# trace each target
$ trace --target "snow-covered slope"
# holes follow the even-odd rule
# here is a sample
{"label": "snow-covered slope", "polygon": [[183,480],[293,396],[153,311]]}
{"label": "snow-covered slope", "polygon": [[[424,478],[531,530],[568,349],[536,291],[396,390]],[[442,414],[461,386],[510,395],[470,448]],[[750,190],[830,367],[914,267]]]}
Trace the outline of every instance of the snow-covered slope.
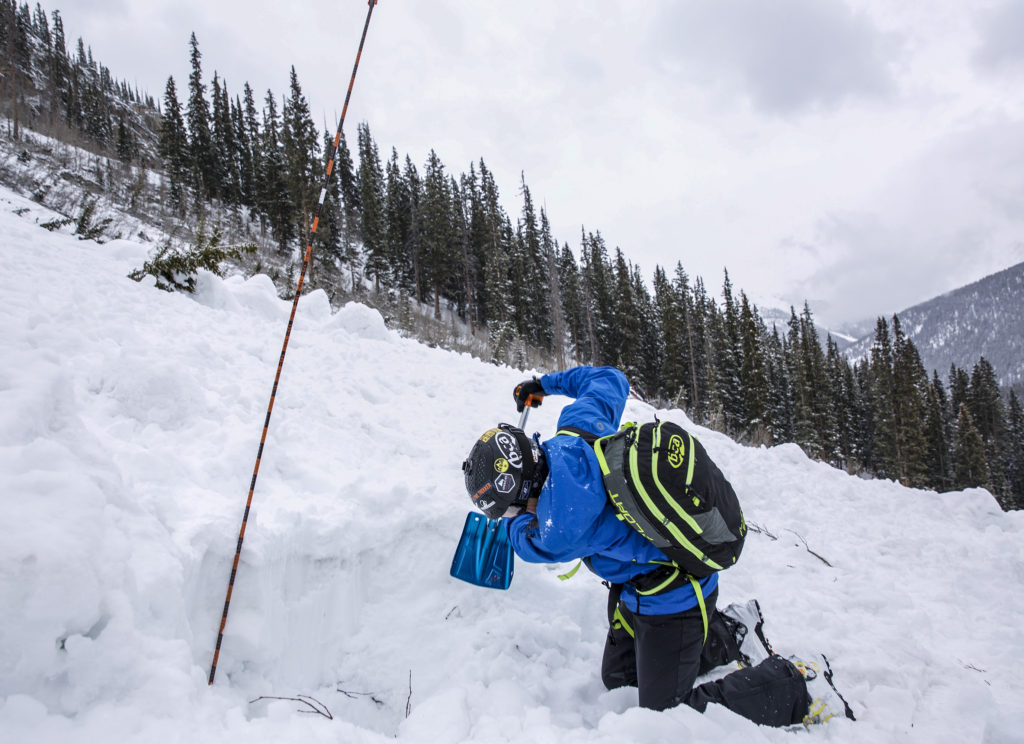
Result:
{"label": "snow-covered slope", "polygon": [[[1020,385],[1024,380],[1024,262],[897,313],[903,332],[913,341],[920,354],[923,364],[930,377],[933,370],[947,381],[951,364],[970,372],[981,356],[992,364],[1001,386]],[[852,358],[867,358],[874,342],[874,326],[866,335],[846,348],[846,354]]]}
{"label": "snow-covered slope", "polygon": [[[652,712],[636,708],[635,690],[604,691],[597,675],[605,630],[605,591],[593,575],[558,581],[559,569],[521,563],[508,593],[476,588],[449,578],[448,565],[468,507],[458,466],[475,437],[494,421],[515,419],[510,390],[524,373],[418,345],[389,332],[377,314],[357,304],[331,315],[325,296],[315,292],[301,301],[258,481],[215,686],[206,683],[234,549],[289,307],[277,298],[269,280],[203,277],[196,297],[168,294],[124,277],[145,259],[145,247],[124,240],[100,245],[37,227],[52,216],[33,203],[2,190],[0,213],[0,742],[26,742],[524,742],[791,741],[792,733],[756,727],[724,710]],[[854,478],[808,459],[794,446],[746,449],[713,432],[694,428],[741,495],[752,531],[742,561],[722,577],[721,604],[759,597],[775,649],[785,654],[825,651],[859,721],[833,721],[804,735],[832,741],[1020,741],[1024,727],[1024,682],[1017,663],[1024,655],[1024,514],[1004,514],[984,490],[940,495]],[[532,415],[529,427],[550,435],[563,399],[551,398]],[[312,696],[334,717],[330,720],[300,702],[265,698]],[[631,400],[626,417],[649,421],[657,411]],[[658,414],[687,424],[681,411]]]}

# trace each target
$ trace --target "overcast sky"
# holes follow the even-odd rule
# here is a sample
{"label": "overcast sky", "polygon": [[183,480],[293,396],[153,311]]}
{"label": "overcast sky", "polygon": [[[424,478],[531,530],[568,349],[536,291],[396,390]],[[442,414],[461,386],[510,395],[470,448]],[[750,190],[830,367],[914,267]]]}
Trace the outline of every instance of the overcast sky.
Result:
{"label": "overcast sky", "polygon": [[[1024,260],[1024,0],[644,0],[515,0],[380,0],[373,17],[345,129],[351,142],[358,121],[367,121],[384,158],[395,148],[422,168],[431,147],[456,176],[482,157],[497,178],[507,212],[516,218],[521,170],[537,204],[546,206],[557,239],[578,249],[581,226],[600,233],[651,276],[656,263],[671,268],[679,261],[718,294],[726,266],[735,284],[761,305],[810,302],[818,318],[835,325],[894,312]],[[117,79],[127,79],[161,100],[168,75],[173,75],[184,101],[190,32],[197,33],[207,83],[217,70],[235,96],[247,80],[257,92],[286,93],[289,67],[294,64],[317,122],[334,132],[368,5],[362,0],[72,0],[61,9],[70,44],[80,35]]]}

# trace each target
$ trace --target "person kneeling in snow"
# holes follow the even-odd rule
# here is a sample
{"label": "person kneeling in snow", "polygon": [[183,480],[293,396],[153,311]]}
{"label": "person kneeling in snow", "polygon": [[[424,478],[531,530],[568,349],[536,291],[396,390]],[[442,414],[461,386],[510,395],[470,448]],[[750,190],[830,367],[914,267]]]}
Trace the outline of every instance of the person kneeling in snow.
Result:
{"label": "person kneeling in snow", "polygon": [[[763,620],[756,600],[717,611],[718,573],[693,581],[673,582],[663,591],[648,592],[653,573],[670,561],[664,552],[620,519],[605,490],[599,458],[579,431],[601,436],[616,432],[630,388],[623,372],[610,367],[578,367],[525,381],[514,389],[518,411],[552,393],[576,398],[560,415],[557,434],[543,443],[529,437],[520,429],[504,424],[481,435],[463,465],[467,489],[475,504],[491,519],[505,516],[510,541],[517,556],[529,562],[557,563],[580,559],[611,588],[608,604],[610,626],[602,659],[602,679],[607,688],[638,686],[640,706],[661,711],[684,702],[702,713],[710,702],[718,703],[759,724],[776,726],[823,721],[840,712],[853,719],[852,712],[832,685],[827,660],[788,660],[774,653],[763,634]],[[718,680],[693,687],[697,677],[716,667],[736,661],[742,668]]]}

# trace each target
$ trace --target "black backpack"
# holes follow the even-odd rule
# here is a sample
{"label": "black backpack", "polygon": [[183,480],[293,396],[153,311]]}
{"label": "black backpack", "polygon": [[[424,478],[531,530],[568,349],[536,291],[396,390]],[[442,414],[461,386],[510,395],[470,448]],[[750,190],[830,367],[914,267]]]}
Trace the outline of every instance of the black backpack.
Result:
{"label": "black backpack", "polygon": [[658,547],[685,573],[699,579],[735,564],[741,552],[747,529],[735,491],[698,440],[673,422],[656,422],[639,425],[627,423],[615,434],[599,438],[588,432],[572,427],[562,429],[557,433],[580,436],[593,446],[601,466],[607,496],[618,512],[618,517]]}

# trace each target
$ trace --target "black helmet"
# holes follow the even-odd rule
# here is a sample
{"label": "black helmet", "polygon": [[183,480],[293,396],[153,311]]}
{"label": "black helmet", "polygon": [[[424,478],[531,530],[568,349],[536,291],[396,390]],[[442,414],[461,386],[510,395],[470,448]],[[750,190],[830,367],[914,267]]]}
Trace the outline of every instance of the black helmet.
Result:
{"label": "black helmet", "polygon": [[525,506],[527,499],[539,493],[547,474],[547,469],[541,449],[519,428],[506,424],[500,424],[497,428],[486,431],[474,445],[462,466],[468,494],[474,503],[490,519],[500,518],[510,506]]}

